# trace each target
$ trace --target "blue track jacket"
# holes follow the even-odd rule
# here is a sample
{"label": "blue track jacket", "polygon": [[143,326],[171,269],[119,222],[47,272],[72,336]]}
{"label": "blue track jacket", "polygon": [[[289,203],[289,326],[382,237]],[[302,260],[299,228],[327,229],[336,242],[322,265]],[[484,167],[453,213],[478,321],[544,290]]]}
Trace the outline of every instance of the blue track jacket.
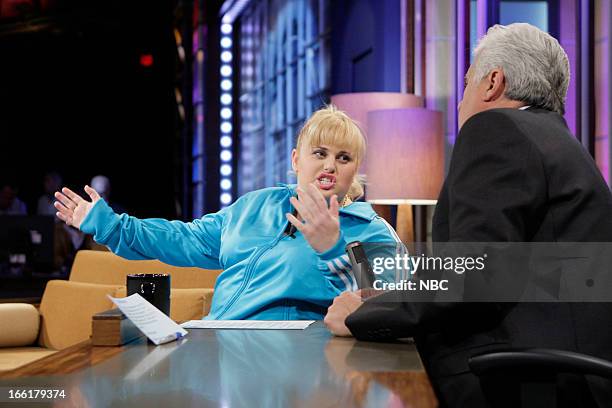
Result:
{"label": "blue track jacket", "polygon": [[398,242],[396,232],[374,212],[369,203],[355,202],[340,209],[340,236],[338,242],[326,252],[317,254],[298,231],[293,238],[284,233],[288,223],[285,214],[294,211],[289,199],[296,194],[294,184],[248,192],[229,207],[187,223],[162,219],[138,219],[125,214],[117,215],[102,198],[93,207],[82,223],[81,230],[94,236],[95,241],[108,247],[119,256],[132,260],[155,259],[176,266],[192,266],[210,269],[224,269],[217,279],[210,313],[205,319],[320,320],[335,297],[347,290],[356,290],[357,286],[345,248],[347,243],[358,240],[364,242]]}

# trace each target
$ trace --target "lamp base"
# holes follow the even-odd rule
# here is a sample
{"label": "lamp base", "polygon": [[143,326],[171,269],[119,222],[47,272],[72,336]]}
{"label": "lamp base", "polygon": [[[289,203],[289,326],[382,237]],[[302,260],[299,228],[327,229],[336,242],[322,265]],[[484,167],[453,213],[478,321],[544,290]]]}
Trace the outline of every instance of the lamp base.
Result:
{"label": "lamp base", "polygon": [[392,205],[376,204],[372,204],[374,211],[391,225],[395,225],[396,231],[400,239],[404,244],[421,243],[427,242],[427,206],[423,205],[417,205],[403,204],[397,205],[397,210],[395,219],[393,219]]}

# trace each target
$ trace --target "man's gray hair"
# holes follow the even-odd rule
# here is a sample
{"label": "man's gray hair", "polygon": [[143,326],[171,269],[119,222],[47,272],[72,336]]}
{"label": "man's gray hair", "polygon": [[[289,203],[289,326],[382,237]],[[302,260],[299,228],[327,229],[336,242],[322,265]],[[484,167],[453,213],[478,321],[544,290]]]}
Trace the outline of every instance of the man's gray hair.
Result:
{"label": "man's gray hair", "polygon": [[532,25],[524,23],[515,23],[507,26],[496,25],[488,29],[487,33],[479,42],[474,52],[474,64],[472,78],[476,83],[481,81],[494,69],[503,69],[506,85],[505,96],[513,100],[522,101],[531,106],[535,106],[554,111],[563,115],[565,110],[565,100],[570,78],[570,69],[567,55],[556,39]]}

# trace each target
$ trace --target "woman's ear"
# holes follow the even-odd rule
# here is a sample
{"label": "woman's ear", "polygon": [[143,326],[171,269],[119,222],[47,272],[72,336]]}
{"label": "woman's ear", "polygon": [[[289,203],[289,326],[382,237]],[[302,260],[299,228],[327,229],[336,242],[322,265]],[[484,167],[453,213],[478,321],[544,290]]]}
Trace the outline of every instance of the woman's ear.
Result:
{"label": "woman's ear", "polygon": [[295,149],[292,149],[291,158],[291,162],[293,171],[297,174],[297,166],[298,156],[297,149],[293,148]]}

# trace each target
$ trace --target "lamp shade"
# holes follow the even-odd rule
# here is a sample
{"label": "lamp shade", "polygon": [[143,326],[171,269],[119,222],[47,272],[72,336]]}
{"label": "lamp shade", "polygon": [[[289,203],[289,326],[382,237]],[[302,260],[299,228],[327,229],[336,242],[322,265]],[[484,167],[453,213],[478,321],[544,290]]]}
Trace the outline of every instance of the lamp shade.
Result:
{"label": "lamp shade", "polygon": [[422,107],[424,103],[422,97],[411,94],[390,92],[361,92],[355,93],[336,94],[331,97],[331,103],[341,110],[346,112],[353,120],[357,121],[363,131],[367,133],[368,125],[368,112],[373,110],[403,108]]}
{"label": "lamp shade", "polygon": [[406,109],[387,109],[368,112],[368,149],[365,169],[367,178],[366,200],[378,204],[434,204],[437,199],[444,179],[443,113],[423,108],[408,108]]}
{"label": "lamp shade", "polygon": [[[368,112],[383,109],[412,108],[421,107],[425,104],[423,97],[418,96],[411,94],[391,92],[359,92],[353,93],[336,94],[331,97],[331,103],[349,115],[353,120],[357,122],[368,139]],[[369,152],[360,166],[360,172],[365,172],[366,164],[369,159]]]}

